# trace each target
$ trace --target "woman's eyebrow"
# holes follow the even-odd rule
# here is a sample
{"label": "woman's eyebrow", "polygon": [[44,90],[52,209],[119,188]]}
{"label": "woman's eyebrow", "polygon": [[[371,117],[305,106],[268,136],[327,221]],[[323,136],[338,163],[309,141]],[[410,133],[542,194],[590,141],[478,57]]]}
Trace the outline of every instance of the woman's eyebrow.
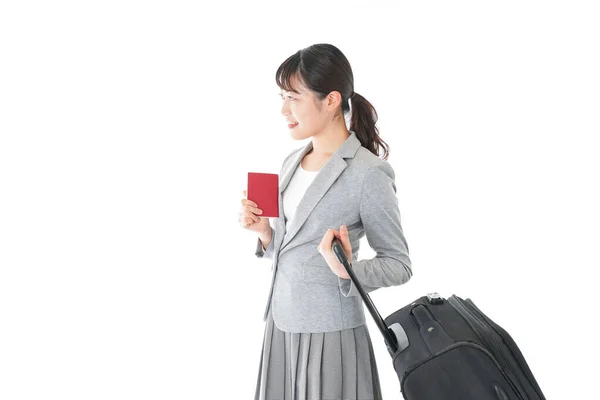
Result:
{"label": "woman's eyebrow", "polygon": [[299,95],[301,95],[301,93],[294,90],[290,91],[281,90],[280,94],[282,94],[282,95],[286,93],[293,93]]}

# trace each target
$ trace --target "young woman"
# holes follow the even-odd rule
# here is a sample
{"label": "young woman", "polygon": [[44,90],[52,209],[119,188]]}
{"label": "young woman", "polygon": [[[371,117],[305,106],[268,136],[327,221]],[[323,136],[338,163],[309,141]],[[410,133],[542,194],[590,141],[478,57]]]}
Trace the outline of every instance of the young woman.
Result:
{"label": "young woman", "polygon": [[[266,323],[255,396],[255,400],[349,400],[382,399],[377,367],[360,294],[331,249],[333,238],[339,239],[359,281],[367,293],[378,288],[404,284],[412,275],[411,263],[400,220],[394,172],[387,160],[388,148],[378,135],[377,116],[373,106],[354,90],[353,74],[348,61],[339,49],[329,44],[316,44],[296,52],[283,62],[276,72],[276,81],[281,90],[282,108],[292,139],[312,139],[307,145],[290,153],[284,160],[279,177],[279,195],[280,215],[271,227],[269,219],[260,217],[261,209],[244,195],[239,220],[242,227],[258,234],[256,256],[272,259],[272,282],[264,317]],[[360,239],[365,235],[376,256],[370,259],[356,260]],[[379,158],[379,148],[385,150],[383,159]],[[349,113],[349,130],[344,119]]]}

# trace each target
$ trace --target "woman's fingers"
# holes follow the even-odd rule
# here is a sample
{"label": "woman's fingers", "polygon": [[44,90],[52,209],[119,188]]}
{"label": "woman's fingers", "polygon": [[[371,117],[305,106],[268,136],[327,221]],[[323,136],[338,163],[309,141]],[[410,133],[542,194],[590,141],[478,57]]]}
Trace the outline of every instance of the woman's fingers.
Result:
{"label": "woman's fingers", "polygon": [[349,234],[346,226],[344,225],[343,224],[340,228],[340,232],[341,240],[342,244],[346,250],[347,250],[350,245]]}
{"label": "woman's fingers", "polygon": [[352,247],[350,242],[348,230],[346,225],[342,225],[339,232],[338,233],[338,239],[339,239],[349,261],[351,262],[352,258]]}
{"label": "woman's fingers", "polygon": [[260,218],[250,213],[246,213],[245,216],[245,220],[251,223],[260,222]]}
{"label": "woman's fingers", "polygon": [[242,218],[244,223],[249,224],[256,222],[260,222],[261,221],[260,217],[257,216],[252,213],[247,211],[242,214]]}
{"label": "woman's fingers", "polygon": [[244,190],[242,191],[243,195],[243,198],[241,200],[242,205],[247,204],[249,204],[253,206],[257,206],[257,204],[252,201],[248,199],[247,200],[246,190]]}
{"label": "woman's fingers", "polygon": [[323,252],[326,248],[326,246],[330,245],[333,239],[333,235],[332,230],[331,228],[326,231],[317,249],[320,253],[324,253]]}
{"label": "woman's fingers", "polygon": [[242,207],[243,211],[249,211],[253,213],[258,215],[262,214],[263,211],[259,208],[258,207],[256,203],[252,201],[245,198],[246,194],[245,190],[242,191],[242,192],[244,196],[241,200]]}
{"label": "woman's fingers", "polygon": [[241,205],[240,210],[238,213],[238,220],[241,226],[251,230],[262,229],[261,226],[263,225],[254,225],[257,224],[265,224],[268,218],[263,218],[259,216],[264,212],[259,208],[258,208],[256,203],[246,198],[246,190],[243,190],[242,193],[244,197],[241,200]]}
{"label": "woman's fingers", "polygon": [[261,215],[263,212],[261,209],[247,204],[242,206],[242,212],[250,212],[257,215]]}
{"label": "woman's fingers", "polygon": [[250,200],[243,198],[240,201],[243,206],[249,205],[247,206],[257,207],[257,204],[254,202]]}

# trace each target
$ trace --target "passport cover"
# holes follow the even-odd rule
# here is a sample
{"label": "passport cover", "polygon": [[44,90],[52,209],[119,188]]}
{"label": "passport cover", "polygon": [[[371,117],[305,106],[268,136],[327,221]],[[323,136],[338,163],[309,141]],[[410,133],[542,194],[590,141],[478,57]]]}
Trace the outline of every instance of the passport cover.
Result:
{"label": "passport cover", "polygon": [[257,216],[264,217],[279,217],[279,212],[278,203],[279,197],[278,174],[254,172],[248,172],[247,199],[256,203],[258,207],[264,212]]}

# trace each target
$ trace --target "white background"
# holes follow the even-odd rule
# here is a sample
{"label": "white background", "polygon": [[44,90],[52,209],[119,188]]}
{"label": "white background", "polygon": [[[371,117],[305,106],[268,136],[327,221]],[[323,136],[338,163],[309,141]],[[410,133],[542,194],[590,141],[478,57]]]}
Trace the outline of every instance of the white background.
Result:
{"label": "white background", "polygon": [[[590,2],[408,2],[395,6],[349,2],[325,7],[316,3],[202,6],[194,2],[21,2],[3,2],[0,12],[0,399],[253,399],[264,327],[262,317],[270,282],[270,261],[255,258],[256,235],[239,227],[237,214],[248,171],[279,172],[282,160],[292,150],[307,143],[292,140],[282,117],[274,72],[282,61],[297,50],[322,41],[336,45],[350,59],[356,90],[376,106],[382,138],[390,145],[403,223],[415,274],[406,285],[378,290],[371,295],[384,317],[430,291],[471,298],[487,315],[506,329],[520,346],[547,399],[590,398],[597,392],[597,280],[600,212],[598,143],[600,99],[599,14]],[[399,383],[379,332],[368,316],[385,399],[400,399]],[[375,256],[364,239],[359,259]]]}

